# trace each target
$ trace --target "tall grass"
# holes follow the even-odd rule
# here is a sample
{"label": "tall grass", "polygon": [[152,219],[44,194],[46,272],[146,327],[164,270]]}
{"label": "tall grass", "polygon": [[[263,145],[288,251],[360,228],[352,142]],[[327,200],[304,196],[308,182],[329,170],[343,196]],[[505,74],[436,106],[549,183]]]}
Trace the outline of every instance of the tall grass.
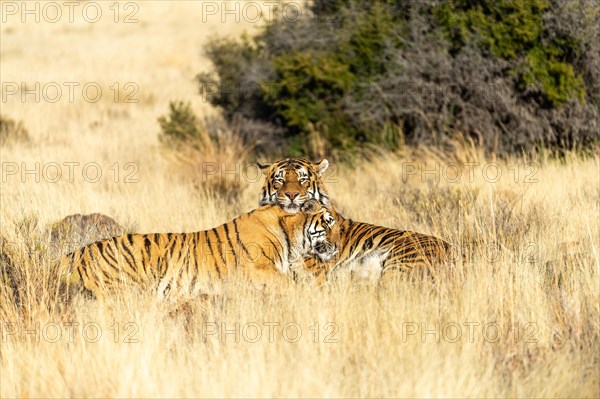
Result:
{"label": "tall grass", "polygon": [[[183,303],[160,303],[150,296],[124,292],[102,303],[78,294],[66,303],[55,272],[57,253],[50,244],[52,224],[69,214],[101,212],[140,232],[182,232],[212,228],[256,206],[261,182],[249,165],[255,160],[227,143],[194,152],[181,162],[166,156],[159,146],[157,117],[165,112],[169,99],[181,98],[207,114],[211,113],[190,88],[190,78],[197,69],[198,41],[221,26],[207,24],[197,40],[186,34],[197,27],[198,15],[191,1],[167,12],[163,3],[144,3],[139,15],[144,24],[125,26],[106,23],[77,33],[86,37],[73,41],[73,31],[60,24],[12,27],[13,40],[2,41],[2,72],[15,81],[94,80],[109,88],[122,72],[135,77],[146,100],[134,105],[122,103],[22,103],[17,97],[3,105],[3,115],[23,122],[31,140],[2,147],[0,293],[0,397],[319,396],[469,397],[496,396],[599,397],[600,297],[599,156],[584,159],[568,155],[561,161],[546,158],[489,160],[467,143],[457,143],[449,155],[423,149],[392,155],[378,152],[348,168],[333,163],[325,180],[338,211],[352,219],[441,236],[455,245],[455,257],[435,283],[427,279],[377,287],[341,280],[323,287],[303,286],[276,287],[261,293],[251,290],[241,281],[231,281],[222,296]],[[124,65],[121,54],[131,54],[131,43],[121,40],[125,31],[148,45]],[[236,172],[235,188],[215,189],[221,178],[229,185]],[[82,170],[93,162],[99,165],[103,175],[96,181],[93,168]],[[450,166],[462,161],[462,173],[457,180]],[[68,48],[56,62],[48,62],[58,48]],[[57,163],[63,175],[58,180],[49,164]],[[224,191],[237,189],[235,199],[225,200]],[[68,162],[78,163],[70,180]],[[93,52],[85,38],[98,41]]]}
{"label": "tall grass", "polygon": [[[123,293],[104,303],[78,296],[68,305],[62,301],[39,212],[33,207],[13,201],[23,189],[14,184],[5,186],[3,211],[8,241],[23,245],[8,247],[20,300],[18,305],[6,284],[1,289],[3,334],[2,355],[2,396],[432,396],[598,396],[599,313],[598,188],[596,180],[599,159],[540,160],[529,166],[537,169],[529,184],[515,178],[517,160],[495,161],[473,158],[472,176],[465,174],[454,184],[443,173],[450,160],[415,154],[378,156],[351,169],[334,165],[326,181],[339,211],[355,219],[439,235],[452,242],[458,253],[442,279],[405,282],[379,287],[353,283],[343,279],[324,287],[290,286],[256,293],[239,281],[232,281],[223,295],[177,306],[157,302],[153,297]],[[169,166],[154,172],[147,196],[105,188],[127,202],[127,209],[152,222],[142,231],[191,231],[218,224],[230,216],[209,186],[181,192],[186,181],[172,182]],[[43,189],[46,197],[85,202],[93,201],[93,193],[64,193],[49,186]],[[240,201],[252,209],[260,183],[245,182]],[[171,205],[170,192],[179,193],[177,209],[160,210]],[[503,174],[497,182],[491,182],[491,167]],[[22,219],[22,208],[38,216]],[[186,227],[176,221],[190,219]]]}

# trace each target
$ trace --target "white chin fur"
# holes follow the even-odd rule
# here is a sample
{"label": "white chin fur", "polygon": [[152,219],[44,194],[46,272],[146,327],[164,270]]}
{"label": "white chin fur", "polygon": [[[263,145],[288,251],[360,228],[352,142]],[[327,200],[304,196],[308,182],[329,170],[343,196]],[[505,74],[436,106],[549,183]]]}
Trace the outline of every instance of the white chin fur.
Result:
{"label": "white chin fur", "polygon": [[318,259],[322,262],[327,262],[331,260],[337,255],[338,251],[339,250],[335,250],[335,251],[326,255],[322,255],[318,254],[316,255]]}
{"label": "white chin fur", "polygon": [[300,206],[295,204],[288,204],[284,205],[281,205],[282,209],[288,213],[291,214],[295,214],[299,212],[300,210]]}

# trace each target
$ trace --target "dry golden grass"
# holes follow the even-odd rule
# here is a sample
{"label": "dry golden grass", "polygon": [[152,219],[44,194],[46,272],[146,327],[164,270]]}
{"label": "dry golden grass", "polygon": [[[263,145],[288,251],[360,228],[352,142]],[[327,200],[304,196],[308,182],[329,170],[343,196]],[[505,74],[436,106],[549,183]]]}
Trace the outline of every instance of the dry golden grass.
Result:
{"label": "dry golden grass", "polygon": [[[239,33],[240,27],[214,21],[198,28],[198,11],[193,3],[142,2],[136,26],[77,24],[2,24],[2,81],[95,81],[107,88],[115,82],[138,81],[140,103],[134,104],[104,100],[97,102],[22,103],[19,98],[3,103],[2,113],[24,123],[32,140],[2,147],[1,223],[4,256],[0,304],[1,341],[0,397],[182,397],[261,396],[476,397],[599,397],[600,293],[599,157],[584,159],[568,156],[564,163],[540,157],[527,169],[524,160],[492,161],[463,143],[451,156],[425,151],[375,156],[352,169],[333,166],[325,181],[339,211],[353,219],[438,235],[456,246],[455,262],[435,285],[426,279],[380,288],[342,281],[322,288],[301,286],[258,293],[247,289],[242,282],[232,282],[222,297],[196,301],[180,307],[125,293],[104,304],[78,295],[70,305],[60,300],[47,226],[69,214],[101,212],[140,232],[194,231],[212,227],[256,206],[261,181],[246,163],[232,165],[231,152],[210,151],[195,172],[177,165],[158,148],[156,117],[165,113],[169,99],[191,100],[198,111],[211,112],[198,98],[190,79],[208,63],[198,56],[204,36],[217,31]],[[208,181],[239,177],[239,197],[227,203]],[[462,174],[456,181],[452,161],[463,161]],[[103,171],[100,179],[93,183],[96,166],[83,167],[93,162]],[[18,306],[10,286],[12,281],[20,289]],[[31,170],[39,164],[38,172],[22,175],[24,166]],[[71,180],[66,162],[75,162]],[[466,162],[474,162],[471,178]],[[502,175],[493,182],[497,165]]]}

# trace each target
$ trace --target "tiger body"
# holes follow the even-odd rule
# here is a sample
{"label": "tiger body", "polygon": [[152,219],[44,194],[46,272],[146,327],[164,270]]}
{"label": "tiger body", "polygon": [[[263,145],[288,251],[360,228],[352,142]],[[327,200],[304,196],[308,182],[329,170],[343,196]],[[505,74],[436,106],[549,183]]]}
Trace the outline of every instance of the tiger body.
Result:
{"label": "tiger body", "polygon": [[324,262],[313,259],[307,259],[304,267],[321,283],[336,273],[348,272],[354,278],[361,280],[377,281],[382,278],[392,275],[397,272],[408,273],[415,269],[431,272],[433,266],[446,260],[450,249],[449,243],[437,237],[411,231],[406,231],[354,221],[350,219],[343,219],[340,223],[340,252],[334,261]]}
{"label": "tiger body", "polygon": [[[440,238],[411,231],[404,231],[351,220],[336,213],[336,217],[340,224],[340,252],[334,261],[325,262],[307,258],[305,268],[321,282],[328,278],[331,273],[345,271],[361,279],[376,280],[393,271],[407,272],[414,268],[431,270],[431,266],[446,261],[450,254],[450,244]],[[328,165],[326,159],[315,165],[304,158],[286,158],[269,165],[259,165],[266,177],[259,203],[279,204],[285,211],[292,212],[302,205],[302,200],[317,199],[334,212],[333,206],[329,202],[329,197],[321,178]]]}
{"label": "tiger body", "polygon": [[127,286],[136,286],[144,290],[156,288],[159,297],[173,291],[194,296],[199,294],[218,291],[219,284],[227,275],[238,274],[258,285],[263,285],[276,280],[289,279],[288,275],[302,269],[303,258],[314,256],[326,262],[336,255],[339,227],[332,214],[316,200],[304,205],[304,211],[291,215],[277,206],[264,206],[222,225],[209,230],[187,233],[130,234],[99,241],[82,248],[64,257],[62,263],[67,270],[77,274],[83,287],[97,297]]}

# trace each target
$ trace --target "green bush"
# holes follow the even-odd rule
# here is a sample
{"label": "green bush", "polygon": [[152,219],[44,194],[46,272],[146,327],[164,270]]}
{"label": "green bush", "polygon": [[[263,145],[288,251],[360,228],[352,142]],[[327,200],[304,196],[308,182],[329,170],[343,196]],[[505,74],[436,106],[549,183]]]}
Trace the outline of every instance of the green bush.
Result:
{"label": "green bush", "polygon": [[170,102],[169,107],[169,115],[160,117],[158,121],[162,131],[160,138],[162,142],[172,145],[177,145],[184,142],[192,140],[196,140],[200,138],[200,131],[198,128],[197,118],[193,112],[189,103],[177,102]]}
{"label": "green bush", "polygon": [[349,67],[330,54],[325,54],[302,52],[296,52],[276,57],[273,61],[275,71],[278,77],[272,84],[263,88],[264,99],[285,122],[290,129],[292,144],[289,151],[293,155],[301,155],[308,150],[299,139],[293,142],[295,136],[302,136],[309,131],[311,125],[321,124],[328,127],[325,133],[328,140],[334,148],[341,148],[349,151],[354,147],[352,133],[352,128],[343,113],[339,101],[348,91],[355,82],[355,76],[349,71]]}
{"label": "green bush", "polygon": [[597,80],[600,47],[597,42],[599,6],[582,0],[457,0],[409,2],[402,0],[314,0],[306,5],[307,13],[297,20],[282,18],[269,22],[255,37],[244,36],[241,40],[217,39],[210,41],[205,50],[215,66],[214,73],[200,73],[197,78],[201,94],[218,107],[229,122],[243,120],[241,134],[255,144],[257,135],[267,138],[256,148],[282,156],[281,147],[271,143],[284,143],[287,155],[321,156],[323,151],[340,158],[353,156],[363,144],[395,148],[403,143],[413,144],[432,143],[461,134],[482,137],[481,144],[491,151],[521,151],[534,145],[575,148],[598,142],[597,126],[586,121],[599,119],[600,89]]}
{"label": "green bush", "polygon": [[525,1],[499,0],[481,1],[454,0],[443,3],[436,11],[437,20],[447,33],[454,52],[455,52],[468,43],[475,41],[477,45],[484,48],[496,56],[509,59],[525,53],[540,39],[542,24],[542,13],[548,7],[547,0],[529,0]]}
{"label": "green bush", "polygon": [[583,101],[585,97],[585,90],[582,77],[574,71],[573,65],[563,62],[557,60],[544,49],[540,48],[535,48],[528,53],[524,64],[520,82],[520,88],[524,89],[529,85],[539,84],[544,97],[555,107],[559,106],[571,100],[576,99]]}
{"label": "green bush", "polygon": [[559,106],[576,98],[583,101],[585,94],[582,78],[568,61],[569,52],[580,47],[574,38],[563,37],[559,40],[546,40],[542,15],[550,6],[549,0],[529,0],[525,1],[505,0],[495,0],[476,2],[465,0],[454,0],[443,4],[438,10],[437,15],[438,21],[446,30],[454,52],[472,41],[495,56],[509,60],[519,58],[515,71],[519,71],[519,88],[524,90],[529,86],[538,84],[543,96],[554,106]]}

